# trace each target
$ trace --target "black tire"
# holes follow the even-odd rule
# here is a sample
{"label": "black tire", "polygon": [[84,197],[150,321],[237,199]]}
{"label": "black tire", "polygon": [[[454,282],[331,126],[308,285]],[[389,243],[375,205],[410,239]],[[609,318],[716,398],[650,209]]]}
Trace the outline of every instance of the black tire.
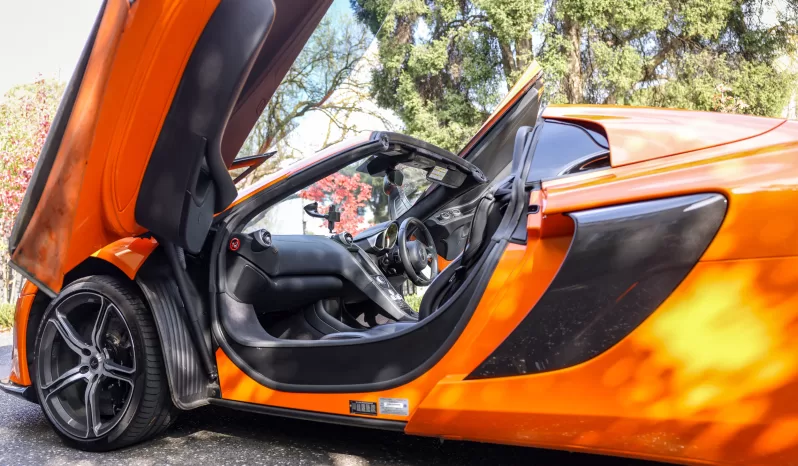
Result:
{"label": "black tire", "polygon": [[65,287],[46,309],[37,333],[35,348],[34,385],[45,416],[56,432],[68,445],[87,451],[108,451],[141,442],[162,432],[175,420],[177,411],[171,400],[158,334],[151,313],[132,284],[109,276],[91,276],[76,281]]}

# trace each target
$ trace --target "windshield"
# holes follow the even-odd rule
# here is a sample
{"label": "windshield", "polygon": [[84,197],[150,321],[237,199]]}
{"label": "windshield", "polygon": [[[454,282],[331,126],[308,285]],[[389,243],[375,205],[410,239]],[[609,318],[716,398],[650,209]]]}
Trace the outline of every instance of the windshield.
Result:
{"label": "windshield", "polygon": [[396,131],[410,135],[457,153],[479,129],[532,59],[518,45],[504,50],[496,34],[473,31],[457,26],[478,12],[467,11],[472,7],[451,5],[451,11],[433,3],[407,4],[376,0],[335,0],[269,102],[239,153],[239,157],[276,151],[274,156],[243,179],[239,187],[251,185],[264,176],[337,142],[367,131]]}
{"label": "windshield", "polygon": [[326,220],[312,216],[305,211],[305,207],[315,202],[317,206],[316,213],[327,214],[331,205],[335,205],[340,214],[340,221],[334,224],[333,233],[348,232],[354,235],[372,226],[395,218],[415,203],[430,184],[425,170],[400,164],[395,169],[402,174],[401,182],[395,177],[396,184],[388,182],[385,176],[372,176],[367,173],[356,171],[362,160],[358,161],[298,191],[292,195],[255,216],[243,230],[245,234],[265,228],[272,234],[287,235],[329,235],[330,231]]}

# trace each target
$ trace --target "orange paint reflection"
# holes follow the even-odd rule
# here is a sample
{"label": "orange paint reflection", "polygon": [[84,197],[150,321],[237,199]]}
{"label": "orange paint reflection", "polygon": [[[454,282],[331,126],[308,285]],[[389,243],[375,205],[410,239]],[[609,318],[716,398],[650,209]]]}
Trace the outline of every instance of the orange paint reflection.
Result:
{"label": "orange paint reflection", "polygon": [[152,252],[157,248],[158,244],[154,238],[138,238],[131,237],[118,240],[99,250],[92,254],[92,257],[96,257],[104,260],[114,265],[127,275],[129,279],[134,279],[138,271]]}
{"label": "orange paint reflection", "polygon": [[602,355],[580,365],[560,371],[527,376],[473,381],[446,381],[438,385],[420,407],[407,429],[411,433],[435,435],[445,425],[445,434],[466,438],[569,449],[585,449],[599,444],[605,452],[661,459],[674,456],[684,461],[705,461],[732,464],[787,464],[798,459],[798,400],[794,395],[798,387],[798,286],[798,257],[767,259],[701,262],[659,310],[628,337]]}

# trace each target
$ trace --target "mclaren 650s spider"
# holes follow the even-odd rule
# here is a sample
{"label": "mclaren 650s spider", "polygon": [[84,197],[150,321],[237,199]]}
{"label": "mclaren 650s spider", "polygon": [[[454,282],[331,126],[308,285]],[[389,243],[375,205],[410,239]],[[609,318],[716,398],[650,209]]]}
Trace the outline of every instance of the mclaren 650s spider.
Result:
{"label": "mclaren 650s spider", "polygon": [[[236,182],[257,170],[274,152],[242,157],[242,146],[323,17],[337,7],[326,0],[211,0],[203,2],[106,0],[57,113],[13,228],[9,249],[14,268],[27,278],[17,301],[11,371],[1,388],[38,404],[60,438],[78,448],[100,452],[135,444],[164,431],[179,412],[210,404],[280,416],[398,431],[406,434],[588,452],[693,464],[796,464],[798,455],[798,124],[785,120],[678,110],[601,106],[542,106],[542,70],[533,62],[459,154],[390,130],[362,132],[291,164],[283,163],[239,191]],[[311,124],[299,142],[328,130]]]}

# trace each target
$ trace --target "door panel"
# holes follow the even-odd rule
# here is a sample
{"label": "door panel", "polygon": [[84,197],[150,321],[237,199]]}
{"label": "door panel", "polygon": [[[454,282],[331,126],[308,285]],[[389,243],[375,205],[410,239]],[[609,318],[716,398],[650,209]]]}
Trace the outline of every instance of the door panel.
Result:
{"label": "door panel", "polygon": [[486,192],[512,174],[513,170],[512,164],[517,133],[520,127],[535,125],[540,108],[540,97],[543,86],[541,68],[534,61],[479,131],[459,154],[480,169],[491,182],[482,188],[469,191],[454,199],[445,199],[430,213],[413,207],[406,215],[425,218],[425,224],[436,239],[436,247],[444,260],[452,261],[462,252],[466,242],[466,237],[476,205]]}
{"label": "door panel", "polygon": [[[87,254],[107,243],[110,237],[95,216],[84,218],[83,229],[95,231],[73,250],[66,239],[70,238],[83,184],[99,185],[101,174],[91,170],[95,165],[90,164],[92,144],[101,113],[101,106],[123,30],[130,13],[127,2],[123,0],[109,0],[104,6],[98,19],[97,32],[92,46],[83,53],[89,55],[79,83],[70,83],[75,95],[72,107],[61,105],[57,119],[67,121],[63,133],[51,133],[45,145],[45,151],[31,181],[32,190],[27,193],[11,239],[10,250],[15,265],[36,278],[37,282],[54,289],[60,289],[64,267],[74,262],[74,255]],[[32,198],[40,185],[42,190],[38,199]]]}
{"label": "door panel", "polygon": [[[98,18],[95,34],[84,49],[84,57],[68,89],[34,173],[9,243],[13,265],[50,295],[60,290],[64,274],[97,250],[118,239],[150,230],[156,237],[194,251],[202,245],[212,217],[232,202],[237,193],[227,170],[243,140],[222,150],[229,119],[236,114],[236,131],[248,133],[260,112],[242,111],[254,100],[261,111],[330,3],[326,0],[278,1],[285,4],[279,36],[268,35],[276,13],[273,0],[155,0],[130,4],[124,0],[108,0]],[[256,72],[269,76],[250,76],[254,63],[260,63]],[[243,96],[241,91],[248,79],[254,83]],[[262,53],[266,42],[270,51]]]}
{"label": "door panel", "polygon": [[274,6],[271,1],[257,0],[232,1],[226,0],[219,5],[207,24],[191,55],[144,174],[135,208],[135,218],[139,224],[193,252],[199,251],[209,230],[214,213],[221,212],[235,199],[237,192],[227,169],[221,150],[222,140],[229,116],[274,18]]}
{"label": "door panel", "polygon": [[[513,153],[519,158],[516,187],[521,194],[513,196],[507,207],[507,212],[486,250],[463,280],[461,290],[433,314],[410,330],[387,338],[354,341],[324,342],[324,346],[298,342],[280,346],[286,350],[281,356],[271,347],[245,348],[243,343],[224,341],[216,354],[223,399],[295,409],[350,415],[350,401],[378,402],[381,397],[407,399],[411,426],[414,412],[432,388],[442,380],[461,379],[479,365],[525,315],[529,305],[542,293],[557,270],[568,247],[572,230],[560,229],[562,236],[540,239],[542,215],[539,210],[528,216],[529,203],[541,204],[540,190],[525,195],[525,171],[529,169],[535,132],[526,127],[517,138],[521,148]],[[436,287],[445,284],[456,271],[457,261],[439,276],[427,292],[427,297],[435,299]],[[531,230],[527,244],[513,244],[507,240],[518,224]],[[316,381],[326,381],[327,385],[289,385],[284,382],[304,382],[312,378]],[[395,420],[407,420],[408,416],[378,413],[376,417]],[[307,354],[315,348],[325,350],[315,353],[312,366]],[[524,287],[509,287],[523,276]],[[264,373],[271,375],[271,381],[263,377]]]}

